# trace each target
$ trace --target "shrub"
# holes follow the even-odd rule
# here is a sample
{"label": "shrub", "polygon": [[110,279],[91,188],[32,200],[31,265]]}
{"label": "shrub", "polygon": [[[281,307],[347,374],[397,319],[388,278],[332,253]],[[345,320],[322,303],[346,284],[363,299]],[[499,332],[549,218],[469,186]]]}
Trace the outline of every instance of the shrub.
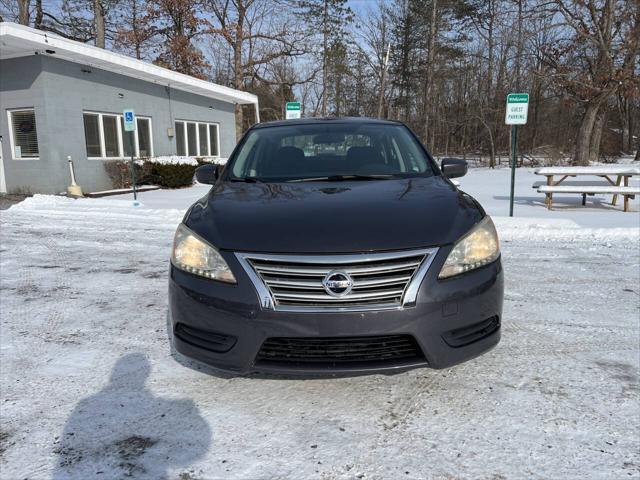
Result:
{"label": "shrub", "polygon": [[198,165],[182,164],[163,164],[150,162],[152,183],[161,186],[169,188],[178,188],[192,185],[195,171]]}
{"label": "shrub", "polygon": [[[104,167],[112,183],[112,187],[118,189],[131,187],[131,176],[130,161],[114,160],[104,162]],[[151,164],[147,162],[136,162],[136,185],[147,185],[152,183],[151,178]]]}
{"label": "shrub", "polygon": [[[198,166],[207,162],[201,158],[162,157],[155,159],[136,160],[135,164],[136,172],[136,184],[141,185],[156,185],[168,188],[179,188],[192,185],[195,171]],[[103,163],[105,168],[114,188],[131,188],[131,178],[130,161],[114,160]]]}

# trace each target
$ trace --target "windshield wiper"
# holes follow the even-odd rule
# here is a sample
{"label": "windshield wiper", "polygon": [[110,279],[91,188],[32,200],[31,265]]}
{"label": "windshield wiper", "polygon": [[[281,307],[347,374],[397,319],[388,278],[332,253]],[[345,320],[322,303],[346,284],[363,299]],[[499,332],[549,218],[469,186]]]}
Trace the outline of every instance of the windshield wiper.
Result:
{"label": "windshield wiper", "polygon": [[377,175],[375,174],[370,175],[352,174],[345,175],[333,175],[317,177],[313,177],[290,180],[289,182],[300,182],[323,181],[336,181],[359,180],[383,180],[392,179],[394,175],[382,174]]}
{"label": "windshield wiper", "polygon": [[231,177],[229,180],[233,182],[256,183],[264,183],[262,182],[264,181],[257,177]]}

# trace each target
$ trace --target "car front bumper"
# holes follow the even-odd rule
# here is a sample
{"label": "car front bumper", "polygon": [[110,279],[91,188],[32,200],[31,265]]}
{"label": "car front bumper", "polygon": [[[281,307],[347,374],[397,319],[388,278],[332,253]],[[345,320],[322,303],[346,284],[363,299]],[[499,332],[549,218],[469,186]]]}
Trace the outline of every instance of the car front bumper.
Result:
{"label": "car front bumper", "polygon": [[[445,280],[438,280],[437,276],[451,248],[447,247],[439,250],[420,287],[415,306],[392,310],[356,312],[286,312],[261,309],[255,289],[233,254],[221,251],[239,283],[231,285],[195,276],[171,266],[169,284],[169,310],[172,342],[178,352],[223,370],[242,374],[260,372],[296,374],[358,373],[396,371],[417,367],[445,368],[463,362],[479,355],[495,346],[500,341],[503,297],[503,273],[500,259],[479,269]],[[256,359],[265,341],[272,338],[331,339],[394,335],[411,335],[421,351],[420,357],[397,361],[371,359],[364,362],[316,363],[262,362]]]}

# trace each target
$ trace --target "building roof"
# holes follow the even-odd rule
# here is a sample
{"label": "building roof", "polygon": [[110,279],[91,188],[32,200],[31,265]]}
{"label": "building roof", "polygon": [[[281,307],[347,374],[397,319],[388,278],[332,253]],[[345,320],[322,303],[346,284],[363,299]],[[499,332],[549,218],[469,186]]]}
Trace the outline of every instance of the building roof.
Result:
{"label": "building roof", "polygon": [[253,104],[258,107],[258,97],[252,94],[202,80],[146,62],[80,42],[67,39],[55,34],[8,22],[1,22],[0,27],[0,59],[4,59],[41,54],[117,73],[131,77],[227,102],[238,104]]}

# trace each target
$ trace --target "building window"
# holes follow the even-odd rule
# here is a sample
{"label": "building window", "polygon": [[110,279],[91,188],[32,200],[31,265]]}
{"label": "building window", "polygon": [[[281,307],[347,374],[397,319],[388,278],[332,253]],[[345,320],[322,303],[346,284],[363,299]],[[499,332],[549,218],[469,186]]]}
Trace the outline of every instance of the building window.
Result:
{"label": "building window", "polygon": [[[85,112],[83,116],[87,157],[93,159],[102,159],[125,158],[130,157],[132,153],[130,132],[125,132],[122,115]],[[133,154],[136,158],[153,156],[151,119],[146,117],[136,117],[137,129],[133,133]]]}
{"label": "building window", "polygon": [[186,150],[185,133],[185,127],[184,122],[175,122],[175,128],[177,148],[177,156],[187,156]]}
{"label": "building window", "polygon": [[151,139],[151,123],[150,119],[146,118],[137,118],[137,135],[138,157],[148,157],[152,156]]}
{"label": "building window", "polygon": [[208,125],[200,123],[202,124],[198,124],[198,144],[199,152],[208,152],[207,143],[208,143],[207,126]]}
{"label": "building window", "polygon": [[209,134],[210,156],[219,156],[219,149],[218,145],[219,137],[219,130],[217,124],[209,124]]}
{"label": "building window", "polygon": [[203,122],[175,121],[176,155],[183,156],[201,156],[206,157],[215,156],[219,156],[219,129],[218,124]]}
{"label": "building window", "polygon": [[105,151],[103,156],[109,158],[116,158],[121,157],[118,127],[118,116],[104,115],[102,117],[103,126]]}
{"label": "building window", "polygon": [[99,115],[85,114],[83,119],[84,123],[85,134],[87,154],[88,157],[99,157],[102,155],[101,150],[101,144],[99,124]]}
{"label": "building window", "polygon": [[130,134],[129,132],[125,132],[124,127],[124,121],[122,117],[120,117],[120,129],[122,133],[123,149],[123,156],[126,158],[130,158],[132,153],[132,147],[133,146],[133,154],[136,156],[135,151],[135,134],[134,137],[133,145],[131,144]]}
{"label": "building window", "polygon": [[188,155],[194,156],[195,155],[199,155],[197,147],[196,128],[196,124],[189,122],[186,129],[187,139]]}
{"label": "building window", "polygon": [[11,139],[12,154],[14,159],[38,159],[39,157],[35,112],[32,108],[31,109],[17,110],[8,111]]}

